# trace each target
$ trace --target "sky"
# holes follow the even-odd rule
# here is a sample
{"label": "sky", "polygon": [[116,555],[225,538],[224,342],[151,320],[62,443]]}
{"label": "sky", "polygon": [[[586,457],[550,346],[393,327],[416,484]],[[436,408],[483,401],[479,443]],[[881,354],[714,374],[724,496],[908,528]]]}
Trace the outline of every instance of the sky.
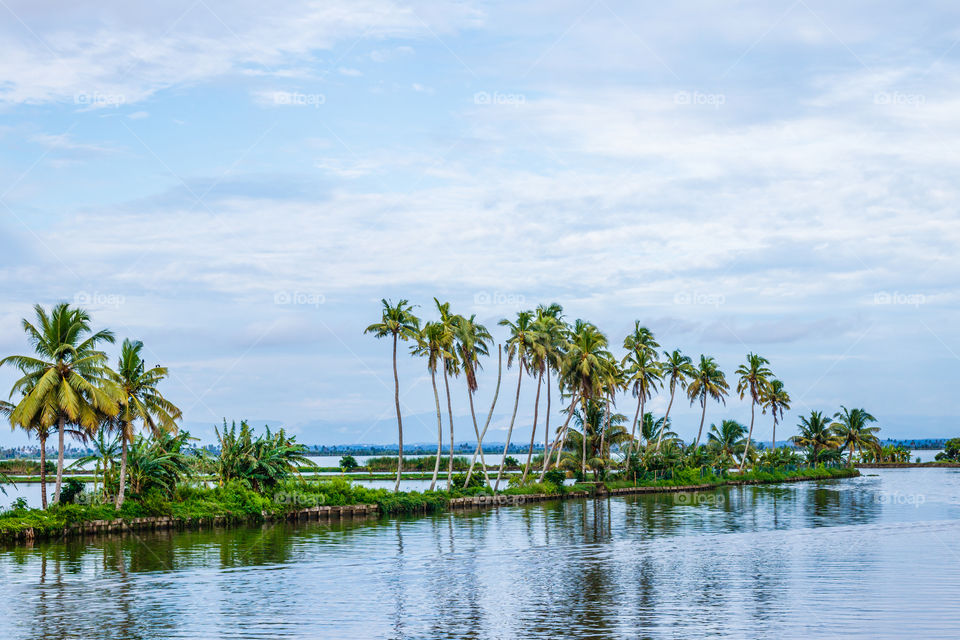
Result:
{"label": "sky", "polygon": [[[423,319],[435,318],[432,297],[450,301],[454,312],[475,315],[503,341],[499,320],[541,303],[560,302],[568,319],[587,318],[607,334],[616,354],[636,319],[651,328],[664,348],[714,356],[730,378],[749,350],[765,355],[794,400],[777,437],[789,436],[800,414],[857,406],[872,412],[888,438],[957,436],[958,280],[960,133],[960,6],[950,2],[778,1],[651,3],[596,1],[458,2],[363,0],[283,3],[201,0],[138,3],[103,1],[92,7],[33,0],[1,0],[0,5],[0,355],[29,352],[20,324],[35,305],[67,301],[90,310],[95,327],[144,341],[149,363],[170,367],[164,393],[184,410],[184,427],[207,442],[222,419],[286,426],[305,443],[396,443],[390,345],[362,332],[380,317],[380,298],[409,299]],[[399,365],[406,442],[428,442],[436,438],[433,395],[425,364],[402,350]],[[504,440],[516,387],[516,368],[508,368],[488,440]],[[464,381],[452,385],[457,441],[473,439]],[[676,431],[690,440],[698,429],[698,408],[679,398],[671,413]],[[534,383],[523,380],[514,439],[530,438]],[[708,409],[707,424],[725,418],[749,421],[750,404],[733,397]],[[480,380],[478,414],[488,411],[496,376],[496,361],[488,361]],[[0,445],[27,443],[25,434],[0,431]],[[770,438],[770,415],[758,417],[756,437]],[[10,388],[16,372],[1,368],[0,389]],[[634,401],[623,396],[616,409],[633,417]],[[661,394],[649,406],[662,414],[669,399]]]}

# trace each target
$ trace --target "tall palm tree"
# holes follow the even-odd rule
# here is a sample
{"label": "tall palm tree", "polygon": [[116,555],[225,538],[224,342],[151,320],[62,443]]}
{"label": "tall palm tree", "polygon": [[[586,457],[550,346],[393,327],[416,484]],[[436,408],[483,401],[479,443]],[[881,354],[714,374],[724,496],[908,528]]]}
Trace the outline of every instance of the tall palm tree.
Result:
{"label": "tall palm tree", "polygon": [[118,416],[121,445],[121,458],[118,493],[115,505],[118,510],[123,505],[125,493],[128,449],[129,443],[133,440],[136,421],[141,421],[154,437],[158,437],[163,433],[175,433],[177,429],[175,421],[183,417],[180,409],[163,397],[157,388],[160,382],[167,376],[168,370],[160,365],[147,370],[141,354],[143,347],[143,342],[125,339],[122,345],[117,370],[110,373],[110,377],[121,393],[120,406]]}
{"label": "tall palm tree", "polygon": [[438,367],[444,366],[444,360],[449,354],[445,348],[447,342],[444,325],[437,323],[429,322],[424,325],[417,338],[417,342],[412,348],[414,355],[425,357],[427,361],[427,366],[430,373],[432,386],[435,398],[438,432],[438,446],[430,488],[430,492],[435,489],[442,452],[442,442],[443,430],[441,409],[436,380],[436,372]]}
{"label": "tall palm tree", "polygon": [[818,411],[811,411],[809,418],[801,415],[798,427],[799,433],[791,439],[797,445],[810,448],[812,453],[812,461],[815,465],[819,461],[820,451],[836,449],[843,443],[835,434],[831,428],[829,419]]}
{"label": "tall palm tree", "polygon": [[[739,376],[737,391],[742,400],[748,392],[751,399],[751,417],[747,441],[747,449],[749,450],[755,418],[755,407],[760,401],[761,395],[769,385],[769,380],[773,375],[772,371],[767,367],[769,360],[751,352],[746,355],[746,363],[739,366],[735,373]],[[741,472],[748,456],[744,455],[739,466]]]}
{"label": "tall palm tree", "polygon": [[724,373],[721,371],[712,357],[701,355],[699,364],[694,373],[687,389],[687,393],[691,403],[699,401],[701,405],[701,420],[694,448],[699,446],[705,419],[705,412],[708,398],[722,402],[725,406],[725,398],[729,391],[729,385],[726,381]]}
{"label": "tall palm tree", "polygon": [[10,413],[10,422],[29,429],[37,423],[56,423],[59,447],[54,502],[59,501],[63,473],[65,437],[68,421],[92,432],[98,427],[98,411],[111,415],[117,414],[119,394],[107,377],[106,354],[97,348],[102,343],[112,343],[115,336],[108,330],[93,332],[90,326],[90,315],[85,311],[60,302],[48,312],[40,305],[35,306],[35,323],[23,319],[22,326],[34,351],[34,356],[14,355],[0,360],[0,366],[8,363],[20,370],[22,377],[15,382],[11,393],[22,392],[23,398]]}
{"label": "tall palm tree", "polygon": [[440,319],[437,323],[442,329],[444,355],[442,355],[444,384],[447,402],[450,440],[449,450],[447,488],[452,490],[452,485],[454,449],[454,430],[451,397],[449,383],[449,376],[457,377],[460,371],[459,366],[459,361],[455,352],[454,344],[456,329],[456,315],[450,313],[450,302],[441,303],[438,299],[434,298],[435,304],[440,315]]}
{"label": "tall palm tree", "polygon": [[398,459],[395,491],[399,491],[403,462],[403,435],[402,420],[399,396],[399,380],[397,368],[397,348],[398,340],[415,340],[419,334],[419,320],[413,313],[413,308],[404,298],[394,305],[390,300],[382,299],[382,313],[381,322],[369,325],[363,333],[373,333],[377,339],[392,337],[393,370],[395,385],[395,404],[398,426]]}
{"label": "tall palm tree", "polygon": [[640,325],[639,321],[635,321],[635,331],[626,337],[623,346],[628,351],[621,364],[625,367],[626,383],[638,401],[627,451],[626,460],[630,458],[640,416],[645,414],[645,404],[662,380],[662,368],[657,356],[656,350],[660,347],[650,330]]}
{"label": "tall palm tree", "polygon": [[[553,450],[550,444],[550,420],[552,412],[552,395],[551,372],[555,372],[559,382],[563,362],[566,356],[568,329],[567,325],[563,320],[563,311],[561,306],[555,302],[548,305],[538,305],[537,311],[538,334],[542,341],[547,393],[547,398],[544,433],[544,454],[540,477],[542,483],[549,465]],[[556,446],[556,439],[553,446]]]}
{"label": "tall palm tree", "polygon": [[[690,357],[682,354],[678,348],[672,352],[664,352],[665,359],[662,364],[663,377],[669,380],[670,399],[665,413],[664,418],[668,420],[674,399],[677,386],[684,390],[686,389],[688,380],[694,376],[695,371]],[[662,437],[657,439],[656,451],[660,450]]]}
{"label": "tall palm tree", "polygon": [[791,399],[789,394],[785,389],[783,382],[777,379],[770,381],[769,385],[763,392],[760,398],[764,415],[769,409],[773,418],[773,428],[771,449],[776,449],[776,426],[783,417],[785,411],[790,409],[790,405]]}
{"label": "tall palm tree", "polygon": [[[605,376],[608,369],[608,363],[613,360],[612,354],[607,350],[608,342],[606,337],[595,325],[577,319],[571,336],[569,348],[562,375],[566,384],[580,400],[584,415],[587,410],[587,404],[601,395]],[[585,475],[587,462],[586,439],[582,438],[581,474]]]}
{"label": "tall palm tree", "polygon": [[530,311],[519,311],[515,322],[508,319],[503,319],[498,323],[509,328],[510,336],[506,343],[508,369],[516,359],[518,371],[518,379],[514,406],[509,426],[504,450],[494,486],[494,491],[498,490],[511,440],[519,403],[523,375],[528,372],[530,358],[535,348],[536,338],[536,330],[534,326],[534,313]]}
{"label": "tall palm tree", "polygon": [[862,408],[849,409],[841,405],[841,411],[835,413],[833,422],[830,426],[834,436],[839,440],[838,447],[849,447],[848,466],[853,467],[853,460],[854,450],[867,448],[874,449],[878,448],[880,443],[876,435],[880,427],[873,427],[869,424],[876,422],[876,418]]}
{"label": "tall palm tree", "polygon": [[485,478],[487,473],[482,447],[482,435],[477,424],[473,397],[478,388],[477,373],[482,367],[479,357],[489,355],[489,346],[492,341],[492,336],[485,326],[477,322],[474,314],[469,319],[458,315],[455,321],[455,349],[466,380],[471,416],[477,440],[477,446],[467,476],[467,483],[471,477],[478,453]]}

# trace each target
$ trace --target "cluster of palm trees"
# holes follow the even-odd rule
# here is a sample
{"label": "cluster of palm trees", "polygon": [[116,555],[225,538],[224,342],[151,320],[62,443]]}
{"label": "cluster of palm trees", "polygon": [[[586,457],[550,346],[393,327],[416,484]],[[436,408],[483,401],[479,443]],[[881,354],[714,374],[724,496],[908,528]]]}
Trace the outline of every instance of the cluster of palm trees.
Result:
{"label": "cluster of palm trees", "polygon": [[158,386],[168,375],[167,369],[159,366],[148,368],[143,357],[143,343],[127,339],[123,341],[116,368],[108,367],[108,355],[100,348],[115,341],[115,335],[109,330],[93,331],[90,315],[82,309],[61,302],[48,310],[36,304],[34,321],[23,319],[22,324],[33,353],[29,355],[13,355],[0,360],[0,366],[14,366],[20,374],[10,393],[10,402],[3,402],[0,406],[14,428],[24,429],[39,440],[41,460],[41,497],[43,508],[47,507],[46,476],[46,442],[52,435],[57,435],[58,449],[54,502],[59,502],[63,478],[65,437],[69,435],[86,440],[106,431],[117,435],[120,441],[120,465],[115,504],[118,509],[124,503],[129,449],[138,428],[144,428],[155,437],[175,434],[182,412],[159,392]]}
{"label": "cluster of palm trees", "polygon": [[[607,337],[596,325],[583,320],[567,323],[561,306],[556,303],[522,311],[498,323],[509,331],[504,345],[497,345],[498,373],[493,399],[482,430],[478,426],[474,404],[478,371],[494,347],[492,334],[475,317],[452,314],[449,303],[434,299],[438,319],[422,323],[408,300],[381,300],[381,319],[365,331],[392,341],[395,404],[400,445],[397,467],[396,489],[400,486],[403,450],[402,417],[397,369],[398,342],[412,342],[411,354],[425,358],[433,386],[437,420],[437,460],[430,489],[436,488],[444,428],[437,374],[443,374],[450,442],[453,447],[453,417],[450,381],[464,375],[477,448],[467,476],[468,482],[478,455],[482,458],[482,445],[499,393],[504,352],[508,368],[516,367],[516,388],[512,412],[506,431],[506,448],[512,440],[524,380],[531,377],[536,386],[531,437],[521,482],[526,482],[536,461],[533,456],[539,420],[542,388],[546,387],[546,409],[544,413],[544,454],[539,459],[540,481],[551,467],[569,468],[576,459],[581,476],[594,469],[626,464],[634,456],[664,455],[664,448],[684,448],[685,444],[670,431],[671,412],[679,396],[700,408],[699,428],[691,450],[700,450],[709,404],[724,403],[731,393],[731,385],[713,357],[702,355],[696,363],[679,349],[661,351],[653,333],[638,321],[623,341],[623,356],[614,356]],[[792,402],[783,382],[775,378],[766,358],[751,352],[735,372],[735,394],[750,402],[751,416],[747,428],[728,420],[710,426],[706,448],[734,458],[740,471],[756,456],[753,438],[757,409],[773,418],[772,449],[776,449],[776,429]],[[551,432],[552,390],[556,385],[563,403],[564,422]],[[621,394],[631,394],[637,400],[632,423],[614,409]],[[656,420],[646,409],[646,405],[656,393],[663,393],[667,403],[664,415]],[[843,436],[844,446],[860,448],[868,432],[857,426],[859,436]],[[496,490],[503,478],[502,463],[492,484]],[[623,454],[614,462],[611,452],[615,449]],[[447,469],[448,486],[452,484],[452,469]],[[653,440],[643,437],[651,429]],[[480,466],[486,476],[486,464]]]}
{"label": "cluster of palm trees", "polygon": [[835,413],[832,419],[817,411],[812,411],[810,415],[802,417],[798,426],[799,432],[792,440],[796,445],[809,448],[813,463],[839,459],[844,449],[849,452],[848,462],[851,467],[854,462],[854,453],[858,451],[863,459],[882,454],[883,449],[877,435],[879,427],[871,426],[877,419],[862,408],[848,409],[841,405],[841,410]]}

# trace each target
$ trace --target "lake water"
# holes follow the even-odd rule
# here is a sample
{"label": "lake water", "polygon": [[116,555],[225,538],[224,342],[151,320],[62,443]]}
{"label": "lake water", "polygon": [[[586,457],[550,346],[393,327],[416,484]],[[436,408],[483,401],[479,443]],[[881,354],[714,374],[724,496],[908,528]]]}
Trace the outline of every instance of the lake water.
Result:
{"label": "lake water", "polygon": [[716,492],[541,503],[465,513],[357,522],[280,524],[220,530],[70,540],[0,550],[0,567],[5,597],[0,600],[1,635],[12,638],[638,638],[738,637],[743,638],[956,638],[960,622],[960,470],[954,469],[869,470],[860,479],[724,489]]}

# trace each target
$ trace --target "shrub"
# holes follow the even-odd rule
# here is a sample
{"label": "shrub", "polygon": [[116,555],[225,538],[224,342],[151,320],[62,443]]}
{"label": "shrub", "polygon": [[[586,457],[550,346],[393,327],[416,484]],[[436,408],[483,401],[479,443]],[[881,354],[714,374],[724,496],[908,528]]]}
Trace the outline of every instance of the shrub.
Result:
{"label": "shrub", "polygon": [[455,474],[452,479],[453,481],[453,486],[457,488],[465,488],[469,489],[478,487],[482,488],[486,486],[483,476],[482,471],[476,472],[471,476],[469,485],[465,486],[467,474]]}
{"label": "shrub", "polygon": [[564,486],[564,483],[567,476],[565,471],[553,469],[546,472],[544,476],[544,481],[553,485],[559,488]]}
{"label": "shrub", "polygon": [[347,472],[351,471],[359,467],[359,465],[356,460],[353,456],[348,454],[341,457],[339,462],[339,466],[342,471]]}
{"label": "shrub", "polygon": [[74,478],[70,478],[66,480],[61,489],[59,504],[74,504],[78,502],[78,498],[83,494],[84,488],[84,484],[80,481]]}

